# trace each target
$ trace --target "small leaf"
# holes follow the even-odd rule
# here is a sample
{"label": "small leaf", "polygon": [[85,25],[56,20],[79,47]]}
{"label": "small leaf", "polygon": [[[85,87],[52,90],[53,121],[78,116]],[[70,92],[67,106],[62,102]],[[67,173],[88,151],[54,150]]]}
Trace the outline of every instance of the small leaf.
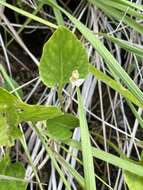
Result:
{"label": "small leaf", "polygon": [[126,171],[124,173],[125,180],[129,188],[129,190],[143,190],[143,177],[139,176],[136,175],[130,172]]}
{"label": "small leaf", "polygon": [[[6,155],[3,160],[0,161],[0,175],[2,175],[13,177],[20,179],[24,179],[25,175],[25,170],[22,164],[19,162],[12,164],[9,159],[7,155]],[[27,183],[21,181],[9,179],[10,180],[0,179],[0,190],[26,190],[27,184]]]}
{"label": "small leaf", "polygon": [[17,108],[19,111],[20,122],[25,121],[31,121],[33,122],[45,120],[52,119],[56,117],[61,116],[63,114],[57,107],[51,106],[32,105],[30,105],[22,103],[17,106]]}
{"label": "small leaf", "polygon": [[74,70],[77,70],[80,78],[85,78],[88,73],[88,59],[85,48],[82,45],[82,44],[70,30],[63,26],[60,26],[54,33],[51,38],[47,41],[45,45],[44,44],[43,53],[40,62],[40,69],[39,67],[41,81],[42,80],[48,87],[55,87],[53,86],[58,85],[62,86],[67,83],[70,82],[70,78]]}
{"label": "small leaf", "polygon": [[65,113],[65,114],[61,116],[47,121],[47,128],[48,136],[54,139],[63,141],[69,139],[72,135],[71,129],[73,129],[78,126],[79,123],[77,118],[71,114]]}

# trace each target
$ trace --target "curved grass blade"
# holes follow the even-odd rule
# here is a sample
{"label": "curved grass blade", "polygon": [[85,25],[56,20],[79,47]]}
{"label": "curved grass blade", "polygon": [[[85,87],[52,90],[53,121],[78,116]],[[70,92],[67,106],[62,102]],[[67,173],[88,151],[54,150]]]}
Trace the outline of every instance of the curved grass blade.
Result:
{"label": "curved grass blade", "polygon": [[124,97],[131,101],[132,102],[136,105],[142,108],[143,108],[143,104],[140,103],[140,101],[138,101],[134,95],[127,89],[110,77],[103,73],[95,67],[90,64],[89,67],[89,69],[90,73],[91,73],[97,78],[109,86],[113,89],[118,92]]}
{"label": "curved grass blade", "polygon": [[[92,153],[94,157],[109,163],[113,165],[128,171],[139,176],[143,176],[143,166],[142,166],[138,164],[134,163],[134,161],[130,159],[130,161],[116,156],[110,153],[103,151],[103,150],[92,147]],[[81,144],[79,142],[72,140],[67,140],[69,141],[65,141],[64,143],[77,149],[82,151]]]}

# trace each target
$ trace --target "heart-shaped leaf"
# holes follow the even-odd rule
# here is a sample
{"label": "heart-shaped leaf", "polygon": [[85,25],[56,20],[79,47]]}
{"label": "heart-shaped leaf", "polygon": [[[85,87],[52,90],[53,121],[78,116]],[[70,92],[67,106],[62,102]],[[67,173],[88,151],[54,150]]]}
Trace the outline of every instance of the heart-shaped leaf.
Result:
{"label": "heart-shaped leaf", "polygon": [[63,26],[60,26],[54,33],[50,39],[46,42],[43,49],[43,53],[40,62],[40,69],[39,67],[41,81],[42,80],[48,87],[53,87],[56,85],[62,86],[70,81],[71,76],[73,71],[77,70],[79,74],[79,78],[85,78],[88,73],[88,59],[85,48],[82,45],[82,44],[70,30]]}
{"label": "heart-shaped leaf", "polygon": [[71,114],[65,113],[65,114],[61,116],[47,121],[47,130],[48,136],[56,140],[60,140],[63,141],[69,139],[72,135],[71,129],[73,129],[78,126],[79,122],[77,118]]}

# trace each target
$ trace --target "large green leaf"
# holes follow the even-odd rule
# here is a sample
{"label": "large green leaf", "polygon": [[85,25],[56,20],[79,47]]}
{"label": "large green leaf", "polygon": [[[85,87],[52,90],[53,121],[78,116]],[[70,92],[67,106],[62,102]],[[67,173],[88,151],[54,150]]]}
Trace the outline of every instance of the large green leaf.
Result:
{"label": "large green leaf", "polygon": [[[25,174],[25,170],[22,164],[19,162],[12,164],[9,159],[8,156],[4,156],[6,157],[1,161],[0,162],[0,175],[2,175],[6,177],[7,175],[7,180],[3,179],[0,179],[0,190],[26,190],[27,184],[28,183],[23,182]],[[15,179],[15,180],[13,179],[8,179],[8,177],[14,177]],[[19,179],[16,180],[16,178],[17,178]],[[20,180],[21,178],[21,182]]]}
{"label": "large green leaf", "polygon": [[[12,122],[16,122],[17,121],[17,124],[23,121],[31,121],[35,122],[38,121],[51,119],[55,117],[61,116],[63,113],[57,107],[51,106],[34,105],[30,105],[23,102],[18,99],[18,98],[11,94],[6,90],[2,88],[0,88],[0,112],[1,114],[1,109],[4,108],[7,114],[6,115],[8,119],[10,125],[14,125],[13,124]],[[16,121],[14,121],[15,119]]]}
{"label": "large green leaf", "polygon": [[61,141],[69,139],[72,135],[71,129],[73,129],[78,126],[79,123],[77,118],[71,114],[65,113],[64,115],[53,119],[48,120],[47,123],[47,130],[48,136],[54,139],[59,140],[63,140]]}
{"label": "large green leaf", "polygon": [[40,62],[40,69],[39,67],[41,80],[49,87],[55,87],[53,86],[58,85],[62,86],[70,81],[70,77],[72,76],[72,72],[76,70],[78,71],[80,79],[81,78],[85,78],[88,73],[88,59],[85,48],[82,45],[82,44],[71,31],[66,28],[67,27],[60,26],[54,33],[44,46],[43,51],[43,53]]}
{"label": "large green leaf", "polygon": [[136,175],[130,172],[126,171],[124,173],[125,180],[129,188],[129,190],[143,190],[143,177],[139,176]]}
{"label": "large green leaf", "polygon": [[59,116],[63,115],[63,114],[60,110],[59,108],[52,106],[33,105],[29,105],[24,103],[20,103],[22,104],[17,105],[17,108],[19,112],[20,122],[25,121],[30,121],[35,122],[45,120],[52,119]]}

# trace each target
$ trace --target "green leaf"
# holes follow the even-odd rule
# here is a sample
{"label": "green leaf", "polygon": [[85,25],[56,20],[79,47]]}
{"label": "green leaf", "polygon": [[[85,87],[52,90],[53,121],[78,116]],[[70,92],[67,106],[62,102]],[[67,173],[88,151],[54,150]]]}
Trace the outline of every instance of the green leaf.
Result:
{"label": "green leaf", "polygon": [[15,119],[17,122],[17,126],[20,122],[25,121],[30,121],[34,122],[39,121],[46,120],[63,115],[59,108],[52,106],[33,105],[31,105],[24,103],[18,99],[18,98],[11,94],[9,92],[2,88],[0,88],[0,110],[1,112],[1,107],[4,107],[6,112],[6,108],[7,110],[7,117],[9,117],[8,122],[9,120],[9,125],[13,125]]}
{"label": "green leaf", "polygon": [[25,121],[30,121],[35,122],[39,121],[52,119],[59,116],[63,115],[63,114],[57,107],[51,106],[34,105],[29,105],[24,103],[20,103],[22,104],[17,105],[17,108],[19,112],[20,122]]}
{"label": "green leaf", "polygon": [[11,146],[14,144],[14,140],[17,138],[21,137],[21,133],[19,129],[17,128],[19,121],[19,117],[17,113],[16,107],[15,107],[19,100],[14,96],[9,93],[5,90],[1,88],[0,89],[0,146]]}
{"label": "green leaf", "polygon": [[3,145],[7,146],[11,146],[11,143],[9,139],[10,139],[9,130],[9,126],[6,120],[6,118],[2,117],[0,119],[0,146],[5,146]]}
{"label": "green leaf", "polygon": [[10,180],[0,179],[0,190],[26,190],[27,184],[27,183],[20,181],[19,178],[24,179],[25,175],[25,170],[22,164],[19,162],[12,164],[7,156],[6,155],[2,161],[0,161],[0,174],[4,175],[5,176],[18,178],[18,180],[14,179],[16,180],[8,179]]}
{"label": "green leaf", "polygon": [[[4,81],[3,87],[7,90],[9,91],[16,90],[14,89],[20,86],[16,83],[16,81],[15,80],[8,76],[8,75],[5,69],[1,63],[0,66],[0,71],[3,77]],[[22,90],[22,89],[19,90],[14,92],[17,98],[18,97],[20,100],[23,95]]]}
{"label": "green leaf", "polygon": [[124,173],[124,177],[127,184],[129,188],[129,190],[143,190],[143,177],[139,176],[136,175],[130,172],[126,171]]}
{"label": "green leaf", "polygon": [[61,140],[61,141],[69,139],[72,135],[71,129],[73,129],[78,126],[79,123],[77,118],[71,114],[65,113],[65,114],[61,116],[47,121],[47,130],[48,136],[52,138],[57,140]]}
{"label": "green leaf", "polygon": [[81,78],[85,78],[88,73],[88,59],[85,48],[83,47],[81,43],[72,32],[65,27],[64,26],[60,26],[54,33],[44,46],[43,51],[43,53],[40,62],[40,68],[39,68],[41,80],[49,87],[55,87],[53,86],[58,85],[62,86],[70,81],[70,76],[71,78],[73,70],[78,70],[79,76]]}
{"label": "green leaf", "polygon": [[19,101],[15,96],[11,94],[6,90],[5,89],[0,87],[0,106],[1,104],[8,105],[16,105]]}
{"label": "green leaf", "polygon": [[6,109],[2,112],[1,110],[0,113],[0,146],[13,146],[14,144],[14,140],[21,137],[21,133],[19,129],[17,128],[18,124],[18,116],[14,110],[15,109],[10,108],[9,107],[7,111]]}

